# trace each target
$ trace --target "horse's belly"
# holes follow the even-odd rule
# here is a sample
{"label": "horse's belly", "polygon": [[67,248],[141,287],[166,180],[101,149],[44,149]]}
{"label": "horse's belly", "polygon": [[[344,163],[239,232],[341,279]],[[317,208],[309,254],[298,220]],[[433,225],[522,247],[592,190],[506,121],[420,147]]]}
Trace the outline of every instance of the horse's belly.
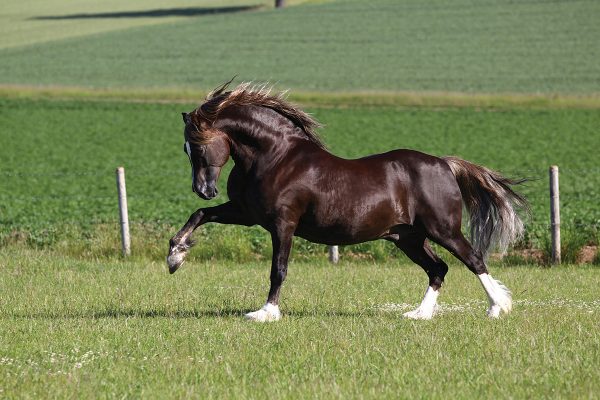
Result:
{"label": "horse's belly", "polygon": [[355,244],[367,241],[374,240],[390,235],[390,231],[393,227],[410,222],[406,214],[396,202],[387,201],[374,204],[363,203],[354,205],[339,203],[335,206],[316,207],[300,219],[295,235],[303,238],[312,242],[333,245]]}
{"label": "horse's belly", "polygon": [[320,229],[313,227],[303,227],[300,225],[296,230],[295,235],[314,243],[329,245],[350,245],[378,239],[387,236],[383,233],[373,234],[367,234],[357,235],[337,229],[332,229],[324,228]]}

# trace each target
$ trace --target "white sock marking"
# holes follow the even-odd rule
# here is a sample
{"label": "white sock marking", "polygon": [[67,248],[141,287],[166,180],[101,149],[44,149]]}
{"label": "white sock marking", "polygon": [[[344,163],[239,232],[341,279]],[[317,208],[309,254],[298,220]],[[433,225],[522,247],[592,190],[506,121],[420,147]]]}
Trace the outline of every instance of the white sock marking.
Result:
{"label": "white sock marking", "polygon": [[488,315],[492,318],[499,318],[501,312],[508,313],[512,310],[512,301],[511,294],[507,287],[486,273],[477,275],[489,299],[490,306],[488,310]]}
{"label": "white sock marking", "polygon": [[256,311],[245,314],[246,319],[258,322],[270,322],[279,320],[281,318],[281,314],[278,306],[270,303],[266,303],[261,309]]}
{"label": "white sock marking", "polygon": [[405,317],[413,319],[431,319],[435,313],[437,305],[437,299],[439,295],[439,290],[435,290],[430,286],[429,286],[419,307],[412,311],[403,314]]}

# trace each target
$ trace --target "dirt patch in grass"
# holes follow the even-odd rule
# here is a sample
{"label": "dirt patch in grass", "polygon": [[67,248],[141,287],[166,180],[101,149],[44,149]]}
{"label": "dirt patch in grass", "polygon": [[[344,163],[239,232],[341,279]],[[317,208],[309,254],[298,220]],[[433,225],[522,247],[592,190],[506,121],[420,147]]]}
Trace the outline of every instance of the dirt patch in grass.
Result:
{"label": "dirt patch in grass", "polygon": [[577,261],[579,262],[577,263],[586,263],[584,264],[594,263],[598,256],[599,249],[599,245],[586,245],[581,248]]}

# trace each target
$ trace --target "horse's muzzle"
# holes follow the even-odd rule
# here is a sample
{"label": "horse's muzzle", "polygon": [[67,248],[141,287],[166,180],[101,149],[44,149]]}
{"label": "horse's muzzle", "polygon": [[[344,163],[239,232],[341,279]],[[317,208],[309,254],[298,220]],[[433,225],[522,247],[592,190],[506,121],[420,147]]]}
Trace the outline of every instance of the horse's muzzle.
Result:
{"label": "horse's muzzle", "polygon": [[210,187],[207,185],[202,185],[204,186],[198,188],[194,188],[194,192],[200,197],[205,200],[210,200],[216,197],[218,193],[218,191],[216,187]]}

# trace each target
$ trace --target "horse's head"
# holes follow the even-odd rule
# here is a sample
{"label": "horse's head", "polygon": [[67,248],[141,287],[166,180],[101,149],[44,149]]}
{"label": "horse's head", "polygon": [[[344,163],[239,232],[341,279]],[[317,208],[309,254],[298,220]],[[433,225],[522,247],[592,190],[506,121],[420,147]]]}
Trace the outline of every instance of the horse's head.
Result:
{"label": "horse's head", "polygon": [[192,172],[192,189],[197,195],[206,200],[214,198],[218,193],[216,185],[222,168],[228,160],[230,153],[230,148],[228,136],[221,131],[213,129],[200,122],[196,121],[191,114],[182,113],[185,125],[184,134],[185,141],[184,146],[184,151],[188,156],[191,164]]}

